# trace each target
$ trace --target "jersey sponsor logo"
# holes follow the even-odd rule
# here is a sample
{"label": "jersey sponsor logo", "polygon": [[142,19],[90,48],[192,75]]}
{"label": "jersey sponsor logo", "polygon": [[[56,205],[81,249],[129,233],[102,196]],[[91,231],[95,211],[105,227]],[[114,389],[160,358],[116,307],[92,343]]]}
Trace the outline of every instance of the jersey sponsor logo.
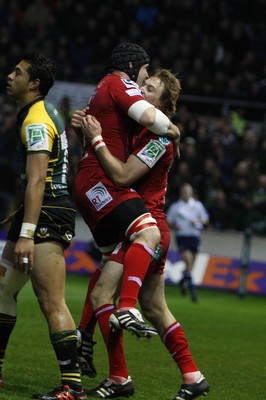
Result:
{"label": "jersey sponsor logo", "polygon": [[113,199],[109,192],[102,182],[100,182],[97,184],[88,191],[87,190],[86,195],[97,211],[101,210],[106,204],[110,203]]}
{"label": "jersey sponsor logo", "polygon": [[36,151],[37,150],[47,150],[49,149],[48,136],[48,130],[46,124],[31,124],[26,127],[26,138],[28,145],[28,150]]}
{"label": "jersey sponsor logo", "polygon": [[150,142],[146,144],[146,146],[141,149],[136,155],[136,156],[150,168],[152,168],[156,163],[163,155],[166,151],[165,146],[161,144],[159,140],[151,140]]}
{"label": "jersey sponsor logo", "polygon": [[140,90],[139,90],[136,88],[131,88],[133,89],[129,89],[124,92],[127,93],[130,97],[135,96],[140,96],[141,94]]}

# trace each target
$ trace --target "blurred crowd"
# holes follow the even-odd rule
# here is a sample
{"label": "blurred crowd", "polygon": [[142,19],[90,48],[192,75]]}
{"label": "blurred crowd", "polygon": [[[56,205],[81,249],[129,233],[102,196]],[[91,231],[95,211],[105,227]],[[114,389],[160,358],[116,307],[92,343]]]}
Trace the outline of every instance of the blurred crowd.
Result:
{"label": "blurred crowd", "polygon": [[[26,51],[39,50],[52,57],[58,68],[58,80],[95,84],[106,72],[108,58],[113,47],[120,41],[131,41],[142,45],[151,56],[151,68],[162,66],[175,72],[181,81],[183,94],[266,103],[266,32],[265,27],[266,3],[262,0],[253,0],[252,5],[246,0],[130,0],[83,1],[73,0],[0,0],[0,186],[0,213],[2,219],[15,205],[19,193],[18,165],[14,149],[15,137],[16,107],[5,95],[5,81],[8,73]],[[266,218],[266,124],[264,120],[250,121],[246,118],[244,107],[236,107],[213,118],[207,107],[199,114],[187,103],[180,101],[175,119],[182,133],[181,148],[181,158],[175,161],[171,170],[167,198],[167,206],[178,197],[180,184],[186,181],[191,183],[210,213],[210,227],[217,229],[233,229],[242,231],[252,224],[259,232]],[[68,98],[63,98],[59,107],[67,128],[70,151],[70,188],[81,151],[69,124],[71,113]]]}
{"label": "blurred crowd", "polygon": [[94,83],[100,79],[106,70],[106,59],[118,41],[130,41],[138,43],[144,47],[151,56],[152,66],[161,65],[178,73],[181,80],[184,93],[247,99],[259,101],[266,100],[265,60],[266,56],[266,33],[265,26],[266,4],[264,0],[252,0],[252,6],[248,0],[121,0],[89,1],[67,0],[0,0],[0,44],[1,50],[0,73],[4,75],[17,60],[24,51],[37,49],[51,55],[58,65],[60,80]]}

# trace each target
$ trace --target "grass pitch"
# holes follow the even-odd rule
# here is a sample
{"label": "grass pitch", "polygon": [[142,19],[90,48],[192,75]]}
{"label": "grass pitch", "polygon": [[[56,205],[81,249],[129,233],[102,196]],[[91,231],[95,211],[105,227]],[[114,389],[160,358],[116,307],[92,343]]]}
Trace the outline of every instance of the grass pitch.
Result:
{"label": "grass pitch", "polygon": [[[182,325],[190,345],[190,349],[197,364],[211,385],[211,391],[207,398],[211,400],[266,400],[266,386],[265,382],[266,370],[266,298],[251,296],[241,299],[234,293],[217,292],[198,289],[199,304],[192,303],[188,297],[181,297],[178,287],[168,286],[166,290],[169,307]],[[29,283],[19,296],[18,322],[11,337],[4,366],[5,387],[0,392],[0,400],[20,400],[29,399],[32,393],[49,390],[60,383],[58,369],[54,353],[49,341],[46,324]],[[135,385],[135,400],[172,400],[181,383],[180,374],[158,336],[148,341],[144,339],[139,340],[125,332],[125,348],[129,371]],[[67,279],[67,302],[77,324],[78,324],[87,287],[88,277],[69,275]],[[94,380],[83,376],[83,384],[89,388],[94,387],[108,375],[107,359],[104,345],[98,327],[95,334],[97,344],[95,348],[95,362],[98,374]]]}

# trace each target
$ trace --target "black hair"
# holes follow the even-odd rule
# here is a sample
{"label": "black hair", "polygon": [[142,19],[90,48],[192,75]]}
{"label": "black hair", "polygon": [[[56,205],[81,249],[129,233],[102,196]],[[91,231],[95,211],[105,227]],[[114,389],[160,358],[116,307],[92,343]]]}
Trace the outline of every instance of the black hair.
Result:
{"label": "black hair", "polygon": [[56,71],[56,67],[52,61],[46,56],[37,52],[30,53],[26,53],[22,58],[22,59],[30,64],[28,71],[30,78],[30,80],[39,79],[40,83],[39,88],[41,95],[46,96],[50,89],[54,83]]}

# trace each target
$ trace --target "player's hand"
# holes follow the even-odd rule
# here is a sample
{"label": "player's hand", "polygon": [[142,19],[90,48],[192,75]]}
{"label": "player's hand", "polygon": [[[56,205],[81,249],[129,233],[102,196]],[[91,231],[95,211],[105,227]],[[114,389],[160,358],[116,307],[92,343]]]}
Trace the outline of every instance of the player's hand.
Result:
{"label": "player's hand", "polygon": [[173,139],[174,151],[174,153],[176,158],[180,158],[180,137],[178,138]]}
{"label": "player's hand", "polygon": [[81,126],[82,131],[84,135],[87,139],[91,140],[97,136],[102,134],[102,130],[101,125],[97,119],[93,116],[92,115],[88,115],[82,119]]}
{"label": "player's hand", "polygon": [[72,116],[71,121],[71,125],[74,130],[79,129],[81,128],[81,124],[82,120],[86,115],[86,114],[85,110],[75,110]]}
{"label": "player's hand", "polygon": [[179,148],[180,142],[180,136],[181,136],[179,128],[171,122],[170,123],[170,124],[167,131],[165,135],[172,139],[172,140],[174,147],[174,151],[175,157],[180,158],[180,146]]}
{"label": "player's hand", "polygon": [[176,158],[180,158],[180,136],[181,136],[179,128],[176,125],[172,124],[172,128],[175,135],[172,140],[173,140],[174,149],[174,153]]}
{"label": "player's hand", "polygon": [[17,242],[15,247],[14,262],[14,269],[22,273],[29,274],[31,273],[33,266],[34,243],[34,240],[32,239],[20,237]]}

